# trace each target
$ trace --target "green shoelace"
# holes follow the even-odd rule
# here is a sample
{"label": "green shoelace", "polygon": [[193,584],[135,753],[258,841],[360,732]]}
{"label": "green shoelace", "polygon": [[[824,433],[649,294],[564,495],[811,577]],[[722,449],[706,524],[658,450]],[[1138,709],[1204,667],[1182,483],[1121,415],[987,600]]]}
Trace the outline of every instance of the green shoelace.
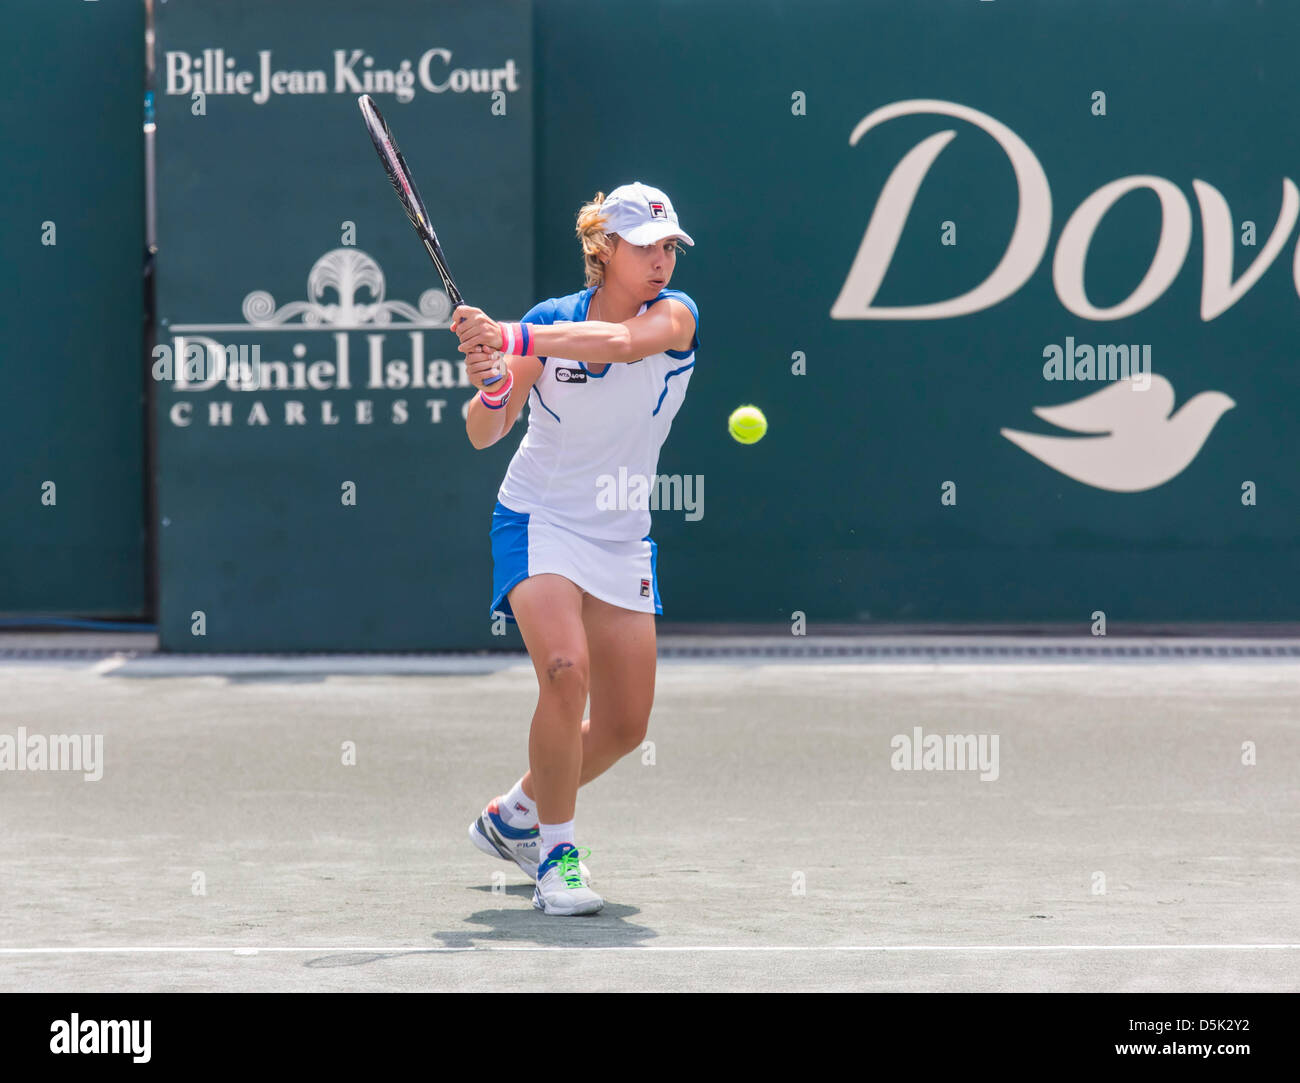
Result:
{"label": "green shoelace", "polygon": [[561,878],[569,889],[576,889],[586,887],[581,878],[580,861],[591,854],[591,850],[584,848],[580,849],[574,848],[564,853],[558,862]]}

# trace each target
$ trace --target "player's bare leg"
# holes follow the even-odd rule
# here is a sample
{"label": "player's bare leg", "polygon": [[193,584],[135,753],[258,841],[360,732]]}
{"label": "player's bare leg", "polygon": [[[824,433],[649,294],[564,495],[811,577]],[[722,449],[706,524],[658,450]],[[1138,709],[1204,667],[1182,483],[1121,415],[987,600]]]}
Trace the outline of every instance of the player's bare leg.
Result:
{"label": "player's bare leg", "polygon": [[584,784],[602,773],[624,756],[638,748],[644,742],[654,699],[657,658],[655,615],[614,606],[587,594],[583,602],[583,619],[587,634],[591,660],[590,708],[591,724],[588,739],[584,741],[581,780]]}
{"label": "player's bare leg", "polygon": [[521,581],[509,594],[510,604],[536,672],[539,687],[538,700],[529,735],[529,769],[525,793],[535,800],[541,823],[566,823],[574,818],[583,754],[583,716],[589,691],[590,669],[587,638],[583,622],[582,590],[565,577],[543,573]]}
{"label": "player's bare leg", "polygon": [[539,693],[529,737],[530,768],[537,794],[539,844],[533,906],[550,915],[582,915],[598,912],[605,903],[588,885],[574,838],[574,817],[582,756],[582,720],[589,689],[589,665],[586,634],[582,621],[582,591],[565,576],[540,573],[521,582],[509,593],[510,602],[537,674]]}
{"label": "player's bare leg", "polygon": [[[657,659],[655,615],[616,607],[587,594],[583,596],[582,615],[590,661],[590,717],[582,722],[582,754],[579,785],[585,785],[642,744],[645,738],[654,696]],[[531,771],[523,776],[523,790],[530,799],[535,797]]]}

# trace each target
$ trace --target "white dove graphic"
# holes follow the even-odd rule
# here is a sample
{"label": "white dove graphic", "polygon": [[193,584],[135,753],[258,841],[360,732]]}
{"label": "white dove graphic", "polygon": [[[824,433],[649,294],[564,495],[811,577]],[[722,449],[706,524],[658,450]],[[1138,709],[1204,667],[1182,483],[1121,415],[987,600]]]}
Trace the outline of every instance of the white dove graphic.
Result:
{"label": "white dove graphic", "polygon": [[1194,459],[1220,417],[1237,404],[1227,395],[1215,390],[1197,394],[1171,416],[1174,400],[1173,386],[1164,377],[1150,373],[1150,385],[1144,388],[1135,378],[1120,380],[1079,400],[1054,407],[1035,407],[1033,413],[1051,424],[1074,432],[1104,434],[1086,438],[1047,436],[1002,428],[1001,434],[1034,457],[1076,481],[1101,489],[1120,492],[1139,492],[1159,486],[1181,473]]}

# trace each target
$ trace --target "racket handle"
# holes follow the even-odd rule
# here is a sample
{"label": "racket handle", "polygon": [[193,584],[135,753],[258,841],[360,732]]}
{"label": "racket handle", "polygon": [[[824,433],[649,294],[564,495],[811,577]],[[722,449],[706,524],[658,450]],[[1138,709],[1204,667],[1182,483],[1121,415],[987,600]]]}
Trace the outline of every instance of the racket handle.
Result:
{"label": "racket handle", "polygon": [[[446,281],[447,291],[449,295],[453,300],[455,307],[460,307],[464,305],[464,301],[452,282]],[[489,379],[485,379],[484,384],[496,384],[504,374],[499,374]],[[493,362],[500,361],[503,355],[500,351],[494,351],[492,357]],[[459,320],[451,322],[450,330],[454,333]]]}

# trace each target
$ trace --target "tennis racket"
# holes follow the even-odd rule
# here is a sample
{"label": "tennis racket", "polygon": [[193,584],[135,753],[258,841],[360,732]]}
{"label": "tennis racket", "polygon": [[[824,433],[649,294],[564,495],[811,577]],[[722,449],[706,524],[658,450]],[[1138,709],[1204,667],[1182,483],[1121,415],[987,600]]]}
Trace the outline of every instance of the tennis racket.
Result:
{"label": "tennis racket", "polygon": [[[449,271],[446,260],[424,203],[415,184],[413,177],[387,124],[370,95],[361,95],[358,100],[365,124],[380,160],[406,214],[435,266],[453,306],[459,306],[465,303]],[[500,374],[484,381],[490,385],[501,378]],[[492,357],[494,361],[500,361],[502,354],[494,350]]]}

